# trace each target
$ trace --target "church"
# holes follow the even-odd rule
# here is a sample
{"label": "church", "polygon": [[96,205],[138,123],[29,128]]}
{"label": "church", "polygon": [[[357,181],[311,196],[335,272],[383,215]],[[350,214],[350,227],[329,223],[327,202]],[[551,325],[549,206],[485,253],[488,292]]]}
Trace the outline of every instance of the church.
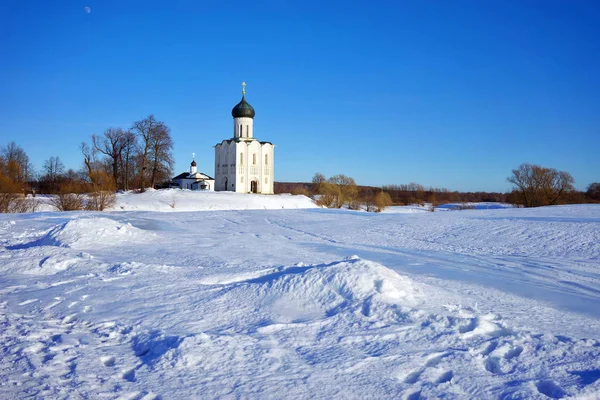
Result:
{"label": "church", "polygon": [[242,82],[242,100],[232,109],[233,125],[233,137],[215,145],[215,178],[214,189],[218,191],[229,191],[241,193],[250,193],[273,194],[274,180],[274,146],[271,142],[259,141],[254,137],[253,123],[255,115],[255,110],[245,99],[245,91],[246,83]]}
{"label": "church", "polygon": [[172,179],[169,187],[176,188],[194,190],[207,190],[212,191],[214,188],[215,180],[211,177],[197,171],[197,165],[194,159],[194,153],[192,156],[193,159],[190,166],[190,173],[185,172],[173,178]]}

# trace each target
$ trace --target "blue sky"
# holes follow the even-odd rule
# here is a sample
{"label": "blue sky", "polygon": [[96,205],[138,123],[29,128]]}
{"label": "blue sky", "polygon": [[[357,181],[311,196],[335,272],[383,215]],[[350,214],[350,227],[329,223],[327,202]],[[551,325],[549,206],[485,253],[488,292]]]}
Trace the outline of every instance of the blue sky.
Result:
{"label": "blue sky", "polygon": [[0,8],[0,146],[13,140],[23,147],[38,169],[50,156],[59,156],[67,167],[80,168],[79,144],[109,127],[124,127],[152,113],[172,129],[177,173],[187,170],[194,151],[200,171],[214,174],[214,144],[234,135],[230,110],[240,99],[240,82],[247,81],[247,101],[255,107],[255,137],[275,143],[276,181],[309,181],[317,171],[329,176],[343,172],[365,186],[413,182],[460,191],[505,191],[511,189],[505,178],[521,163],[528,162],[571,172],[580,190],[600,177],[600,2],[571,0],[375,1],[149,1],[121,0],[49,1],[4,0]]}

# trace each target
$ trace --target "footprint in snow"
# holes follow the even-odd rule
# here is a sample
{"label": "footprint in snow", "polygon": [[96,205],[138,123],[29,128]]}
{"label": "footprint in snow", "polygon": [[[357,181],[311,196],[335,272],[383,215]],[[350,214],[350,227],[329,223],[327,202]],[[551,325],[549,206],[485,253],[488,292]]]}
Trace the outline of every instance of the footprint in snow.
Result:
{"label": "footprint in snow", "polygon": [[558,386],[552,381],[548,380],[543,380],[536,383],[536,387],[539,392],[551,398],[558,399],[565,397],[566,393]]}
{"label": "footprint in snow", "polygon": [[438,384],[449,382],[452,380],[453,376],[453,371],[451,370],[443,372],[437,379],[436,382]]}
{"label": "footprint in snow", "polygon": [[485,345],[484,348],[479,350],[478,354],[481,354],[482,356],[486,356],[490,354],[496,349],[498,345],[498,341],[497,340],[493,340]]}
{"label": "footprint in snow", "polygon": [[439,364],[439,363],[443,358],[448,356],[451,353],[445,352],[443,353],[436,353],[429,357],[426,363],[425,362],[425,367],[433,367]]}
{"label": "footprint in snow", "polygon": [[513,360],[519,357],[519,355],[524,351],[523,347],[519,345],[513,346],[505,345],[501,347],[495,347],[493,351],[486,354],[490,355],[484,360],[484,366],[487,371],[493,374],[500,374],[504,373],[502,367],[503,359],[507,361]]}
{"label": "footprint in snow", "polygon": [[423,370],[417,370],[410,373],[404,378],[404,382],[409,384],[413,384],[417,382],[423,372]]}
{"label": "footprint in snow", "polygon": [[502,369],[500,365],[500,361],[498,357],[490,356],[485,359],[484,364],[485,369],[489,372],[493,374],[499,374],[503,373]]}
{"label": "footprint in snow", "polygon": [[523,347],[519,345],[516,346],[505,353],[504,358],[508,360],[518,357],[523,351]]}
{"label": "footprint in snow", "polygon": [[416,390],[418,391],[414,391],[407,394],[405,398],[407,400],[417,400],[421,399],[421,390]]}
{"label": "footprint in snow", "polygon": [[126,380],[132,382],[135,380],[135,368],[132,367],[122,371],[121,377]]}
{"label": "footprint in snow", "polygon": [[[413,384],[417,382],[421,377],[427,368],[431,368],[437,366],[441,360],[452,353],[446,352],[441,353],[435,353],[429,356],[423,367],[424,368],[414,370],[404,377],[404,382],[409,384]],[[436,379],[436,383],[441,383],[449,381],[452,379],[453,375],[452,371],[447,371],[442,374]],[[447,381],[443,379],[448,378]]]}

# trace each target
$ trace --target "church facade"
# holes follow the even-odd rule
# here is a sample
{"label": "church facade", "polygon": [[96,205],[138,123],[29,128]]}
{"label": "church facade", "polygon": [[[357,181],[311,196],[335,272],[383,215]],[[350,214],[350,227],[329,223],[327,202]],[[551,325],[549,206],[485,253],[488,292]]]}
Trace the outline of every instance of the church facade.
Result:
{"label": "church facade", "polygon": [[232,109],[233,125],[233,137],[215,145],[215,178],[214,189],[218,191],[231,191],[241,193],[252,193],[273,194],[274,172],[274,145],[270,142],[258,141],[254,136],[254,129],[253,125],[255,113],[254,108],[245,100],[245,83],[242,83],[242,100]]}

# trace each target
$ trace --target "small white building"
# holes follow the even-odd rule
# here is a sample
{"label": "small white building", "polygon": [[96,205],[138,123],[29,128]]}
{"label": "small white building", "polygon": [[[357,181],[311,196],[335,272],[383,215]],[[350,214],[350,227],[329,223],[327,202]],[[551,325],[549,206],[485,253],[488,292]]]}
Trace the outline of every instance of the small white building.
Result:
{"label": "small white building", "polygon": [[183,189],[196,190],[205,190],[214,191],[215,187],[215,182],[214,178],[202,173],[197,172],[197,165],[194,159],[191,164],[189,173],[185,172],[173,178],[170,186]]}
{"label": "small white building", "polygon": [[215,191],[232,191],[240,193],[252,193],[273,194],[274,174],[274,145],[270,142],[261,142],[253,137],[253,123],[255,112],[252,106],[246,102],[245,97],[245,81],[242,85],[242,99],[232,110],[234,136],[215,145]]}

